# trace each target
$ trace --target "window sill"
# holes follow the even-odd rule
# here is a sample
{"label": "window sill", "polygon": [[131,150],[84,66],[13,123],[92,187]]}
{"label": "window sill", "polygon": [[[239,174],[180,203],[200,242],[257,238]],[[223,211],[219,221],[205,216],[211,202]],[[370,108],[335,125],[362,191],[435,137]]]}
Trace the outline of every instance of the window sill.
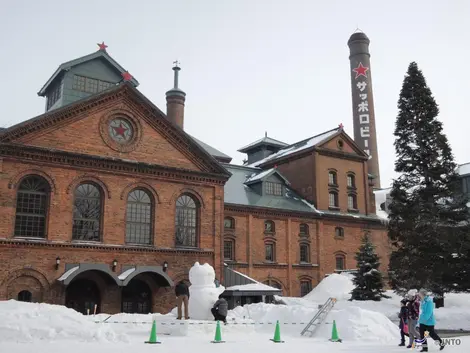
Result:
{"label": "window sill", "polygon": [[299,268],[311,268],[320,266],[318,264],[308,263],[296,263],[298,264],[293,264],[292,267]]}
{"label": "window sill", "polygon": [[264,231],[264,234],[267,236],[275,236],[275,234],[277,233],[273,232]]}
{"label": "window sill", "polygon": [[47,242],[47,237],[37,237],[19,236],[13,236],[13,239],[26,240],[40,242]]}
{"label": "window sill", "polygon": [[334,206],[329,206],[328,209],[332,211],[340,211],[340,207]]}
{"label": "window sill", "polygon": [[147,244],[131,243],[125,243],[125,246],[131,247],[148,248],[154,248],[156,247],[152,244]]}
{"label": "window sill", "polygon": [[349,190],[353,191],[357,190],[356,186],[347,186],[347,190]]}
{"label": "window sill", "polygon": [[334,238],[337,240],[344,240],[344,236],[335,236]]}
{"label": "window sill", "polygon": [[349,209],[349,207],[347,211],[350,213],[359,213],[359,210],[355,208],[353,209]]}
{"label": "window sill", "polygon": [[334,184],[328,183],[328,186],[333,188],[337,188],[340,186],[338,184]]}
{"label": "window sill", "polygon": [[310,234],[306,233],[299,233],[299,235],[298,236],[302,238],[307,238],[311,235]]}

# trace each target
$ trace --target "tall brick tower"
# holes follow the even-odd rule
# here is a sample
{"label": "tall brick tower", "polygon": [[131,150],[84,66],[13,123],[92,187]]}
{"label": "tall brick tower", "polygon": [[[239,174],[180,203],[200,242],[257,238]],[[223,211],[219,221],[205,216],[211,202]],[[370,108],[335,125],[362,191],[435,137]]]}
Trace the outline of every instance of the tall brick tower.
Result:
{"label": "tall brick tower", "polygon": [[380,177],[375,117],[372,83],[370,66],[369,39],[364,33],[360,32],[353,33],[348,41],[350,52],[349,61],[350,59],[352,97],[354,136],[354,140],[365,152],[369,154],[368,169],[369,173],[374,176],[373,182],[374,188],[380,188]]}

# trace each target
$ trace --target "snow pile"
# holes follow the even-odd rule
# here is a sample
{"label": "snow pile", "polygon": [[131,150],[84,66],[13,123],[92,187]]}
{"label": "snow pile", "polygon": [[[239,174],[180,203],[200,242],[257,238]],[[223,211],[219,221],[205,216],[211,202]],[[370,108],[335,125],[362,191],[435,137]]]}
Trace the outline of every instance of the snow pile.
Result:
{"label": "snow pile", "polygon": [[[333,319],[335,319],[340,338],[346,341],[376,341],[385,342],[399,339],[399,331],[397,326],[381,313],[363,309],[357,306],[351,306],[339,309],[335,307],[328,315],[326,319],[316,332],[312,338],[325,341],[331,337]],[[281,325],[281,330],[283,334],[298,336],[307,323],[314,317],[318,310],[318,307],[306,307],[302,305],[279,305],[258,303],[235,308],[230,314],[236,323],[241,323],[248,319],[253,320],[256,331],[269,332],[274,332],[274,325],[278,319]]]}
{"label": "snow pile", "polygon": [[330,297],[336,298],[338,300],[348,300],[351,296],[350,292],[353,290],[354,286],[352,282],[352,275],[348,274],[332,274],[322,280],[312,291],[302,298],[310,301],[321,304],[325,303]]}
{"label": "snow pile", "polygon": [[69,339],[75,342],[128,342],[128,338],[125,334],[117,335],[112,328],[104,324],[97,324],[92,322],[85,316],[72,309],[67,308],[63,306],[40,303],[25,303],[12,300],[0,302],[0,341],[4,342],[8,341],[19,342],[52,341]]}

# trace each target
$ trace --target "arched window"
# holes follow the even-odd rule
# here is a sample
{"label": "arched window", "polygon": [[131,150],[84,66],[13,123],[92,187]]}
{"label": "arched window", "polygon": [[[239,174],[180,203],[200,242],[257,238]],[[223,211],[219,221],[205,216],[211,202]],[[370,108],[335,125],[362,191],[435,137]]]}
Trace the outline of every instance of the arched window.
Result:
{"label": "arched window", "polygon": [[265,281],[264,280],[263,284],[270,286],[274,288],[282,290],[282,286],[278,281],[271,279],[269,279]]}
{"label": "arched window", "polygon": [[337,186],[337,173],[334,171],[329,171],[328,174],[328,184],[333,186]]}
{"label": "arched window", "polygon": [[300,246],[300,263],[310,263],[310,248],[309,244],[305,243],[301,243]]}
{"label": "arched window", "polygon": [[74,198],[73,219],[72,240],[94,241],[100,241],[101,237],[102,205],[102,194],[100,189],[94,184],[89,183],[79,184],[75,190]]}
{"label": "arched window", "polygon": [[224,229],[234,229],[235,227],[235,220],[233,218],[229,217],[225,217],[224,222]]}
{"label": "arched window", "polygon": [[355,175],[351,173],[350,172],[347,176],[347,187],[350,188],[355,188],[356,186],[355,179]]}
{"label": "arched window", "polygon": [[140,189],[135,189],[129,193],[127,201],[126,224],[126,243],[148,245],[152,244],[152,200],[150,195],[147,191]]}
{"label": "arched window", "polygon": [[340,238],[344,238],[344,229],[341,227],[336,227],[335,230],[335,237]]}
{"label": "arched window", "polygon": [[228,239],[224,240],[224,260],[229,261],[234,261],[235,259],[235,241],[232,239]]}
{"label": "arched window", "polygon": [[336,270],[345,270],[345,256],[341,254],[336,254],[335,257],[335,264]]}
{"label": "arched window", "polygon": [[265,246],[265,261],[268,262],[274,262],[276,261],[276,257],[275,244],[273,243],[266,243]]}
{"label": "arched window", "polygon": [[25,237],[44,238],[46,237],[46,223],[49,204],[50,186],[44,178],[36,175],[31,175],[23,179],[18,187],[16,208],[15,231],[15,236]]}
{"label": "arched window", "polygon": [[300,236],[308,236],[309,234],[309,226],[307,224],[303,223],[301,223],[299,227],[299,232]]}
{"label": "arched window", "polygon": [[23,290],[18,293],[18,301],[25,302],[31,302],[32,300],[32,294],[31,292],[26,290]]}
{"label": "arched window", "polygon": [[351,210],[357,210],[357,196],[354,194],[348,194],[348,209]]}
{"label": "arched window", "polygon": [[187,194],[183,194],[177,199],[176,203],[175,226],[175,238],[177,247],[197,247],[198,219],[198,206],[194,198]]}
{"label": "arched window", "polygon": [[329,194],[329,207],[337,208],[339,203],[338,197],[338,193],[335,191],[330,191]]}
{"label": "arched window", "polygon": [[264,222],[264,232],[267,233],[274,233],[275,231],[275,225],[273,221],[268,220]]}
{"label": "arched window", "polygon": [[302,297],[308,294],[312,289],[312,281],[309,279],[305,279],[305,278],[300,280],[300,296]]}

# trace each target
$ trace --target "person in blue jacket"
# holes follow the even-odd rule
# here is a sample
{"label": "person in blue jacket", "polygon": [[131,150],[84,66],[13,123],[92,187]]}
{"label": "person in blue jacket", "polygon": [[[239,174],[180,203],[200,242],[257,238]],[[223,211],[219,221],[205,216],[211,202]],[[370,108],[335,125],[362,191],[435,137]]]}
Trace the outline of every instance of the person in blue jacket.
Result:
{"label": "person in blue jacket", "polygon": [[442,340],[435,331],[434,304],[432,298],[428,294],[427,290],[421,289],[419,293],[421,300],[419,319],[418,319],[420,335],[423,340],[421,352],[428,352],[428,348],[425,334],[426,330],[434,341],[439,342],[440,350],[444,349],[444,345]]}

